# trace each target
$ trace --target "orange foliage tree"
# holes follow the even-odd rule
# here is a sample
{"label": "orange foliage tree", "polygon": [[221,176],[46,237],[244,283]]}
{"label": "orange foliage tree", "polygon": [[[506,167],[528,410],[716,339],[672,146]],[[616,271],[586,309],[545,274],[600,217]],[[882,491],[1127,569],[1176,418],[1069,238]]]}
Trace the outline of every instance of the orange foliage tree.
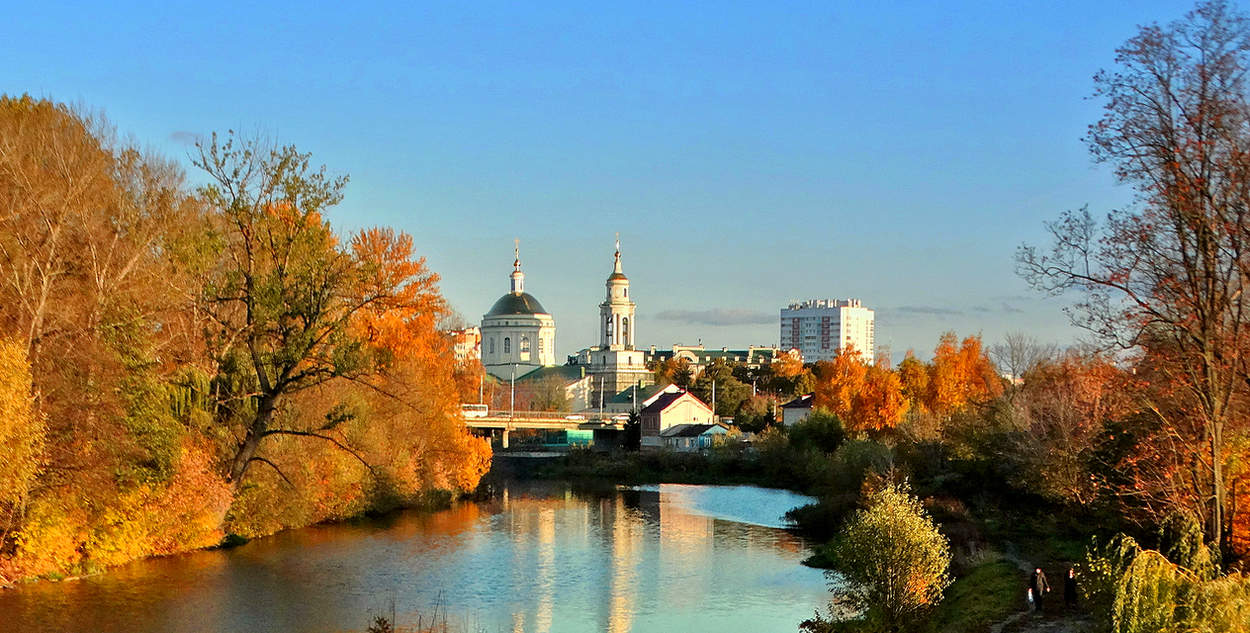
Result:
{"label": "orange foliage tree", "polygon": [[993,364],[983,351],[980,336],[969,336],[960,343],[953,331],[943,334],[936,348],[931,366],[926,403],[928,409],[940,416],[949,416],[970,404],[987,402],[1003,392],[1003,381],[997,374]]}
{"label": "orange foliage tree", "polygon": [[908,405],[903,396],[901,382],[897,373],[888,369],[865,363],[859,352],[851,346],[838,352],[832,361],[823,361],[815,364],[816,385],[814,393],[814,406],[828,410],[842,419],[845,426],[849,431],[878,431],[892,429],[903,419]]}

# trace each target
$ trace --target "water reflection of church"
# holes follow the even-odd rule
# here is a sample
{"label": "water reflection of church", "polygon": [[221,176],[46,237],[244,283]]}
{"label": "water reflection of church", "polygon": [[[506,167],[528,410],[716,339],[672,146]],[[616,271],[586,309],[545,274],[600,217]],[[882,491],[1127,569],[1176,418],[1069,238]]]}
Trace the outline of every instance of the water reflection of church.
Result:
{"label": "water reflection of church", "polygon": [[[600,493],[579,494],[565,488],[564,495],[505,493],[501,505],[515,549],[533,556],[537,572],[529,581],[534,593],[523,597],[512,614],[513,632],[549,633],[554,630],[580,630],[569,626],[575,623],[589,628],[579,629],[625,633],[634,629],[635,620],[663,600],[667,611],[677,610],[697,614],[708,605],[709,597],[724,593],[722,584],[757,570],[754,560],[775,559],[777,548],[794,554],[796,565],[803,546],[799,538],[779,529],[722,520],[691,512],[675,504],[665,502],[659,489],[621,489],[608,496]],[[592,602],[600,606],[592,622],[584,622],[587,614],[560,612],[561,591],[586,590],[601,592]],[[603,570],[601,578],[563,578],[562,569],[586,567],[560,558],[567,551],[598,551],[607,559],[588,567]],[[735,555],[714,557],[715,551],[732,548]],[[727,558],[740,572],[723,569]],[[511,503],[513,497],[524,497],[524,503]],[[675,621],[673,630],[684,630]]]}

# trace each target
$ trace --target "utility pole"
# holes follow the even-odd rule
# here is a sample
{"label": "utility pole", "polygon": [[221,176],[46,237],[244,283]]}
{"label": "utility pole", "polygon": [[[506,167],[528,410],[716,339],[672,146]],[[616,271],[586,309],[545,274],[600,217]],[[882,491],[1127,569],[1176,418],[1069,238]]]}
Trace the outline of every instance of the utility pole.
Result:
{"label": "utility pole", "polygon": [[716,405],[716,383],[715,378],[712,383],[711,398],[711,406],[713,414],[713,417],[715,417]]}

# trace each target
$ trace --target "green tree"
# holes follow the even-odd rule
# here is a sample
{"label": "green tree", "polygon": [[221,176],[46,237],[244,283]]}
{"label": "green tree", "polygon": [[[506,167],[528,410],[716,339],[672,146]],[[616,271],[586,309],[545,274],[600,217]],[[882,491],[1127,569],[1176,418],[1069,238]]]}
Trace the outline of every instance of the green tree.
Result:
{"label": "green tree", "polygon": [[731,417],[737,413],[742,404],[751,397],[751,388],[733,376],[733,367],[723,359],[718,358],[711,362],[690,386],[690,392],[711,406],[713,399],[713,384],[715,384],[715,415]]}
{"label": "green tree", "polygon": [[788,431],[791,446],[801,450],[812,450],[822,453],[831,454],[839,448],[846,438],[846,432],[840,419],[834,414],[822,409],[816,409],[806,418],[790,427]]}
{"label": "green tree", "polygon": [[835,601],[864,612],[867,623],[883,630],[913,629],[918,625],[922,614],[941,600],[943,590],[952,582],[948,570],[951,559],[948,542],[905,485],[889,483],[867,496],[865,508],[856,512],[839,535],[834,547],[835,571],[830,573],[834,580]]}
{"label": "green tree", "polygon": [[211,180],[199,192],[211,210],[206,242],[210,245],[202,277],[201,308],[213,324],[206,329],[223,378],[234,388],[222,391],[233,397],[226,409],[236,440],[227,475],[237,488],[251,462],[273,463],[256,453],[265,438],[278,435],[318,438],[353,453],[334,429],[349,418],[330,412],[321,424],[311,428],[286,428],[275,424],[276,414],[285,398],[337,378],[362,378],[376,367],[367,339],[376,328],[366,317],[423,295],[430,280],[414,273],[415,268],[383,260],[405,249],[392,247],[407,237],[384,232],[364,232],[348,246],[341,243],[322,214],[340,201],[347,177],[332,177],[310,166],[310,155],[289,146],[273,149],[256,140],[240,140],[232,133],[221,143],[215,133],[209,143],[200,143],[195,163]]}

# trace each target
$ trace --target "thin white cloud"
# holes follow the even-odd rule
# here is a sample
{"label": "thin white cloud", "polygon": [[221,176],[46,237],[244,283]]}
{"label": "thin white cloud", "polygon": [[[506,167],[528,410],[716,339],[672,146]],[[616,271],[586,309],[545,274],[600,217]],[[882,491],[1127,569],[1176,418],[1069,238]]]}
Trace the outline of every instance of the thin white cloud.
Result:
{"label": "thin white cloud", "polygon": [[718,308],[707,310],[665,310],[656,314],[655,318],[662,320],[714,326],[759,325],[776,324],[779,317],[775,314],[751,310]]}

